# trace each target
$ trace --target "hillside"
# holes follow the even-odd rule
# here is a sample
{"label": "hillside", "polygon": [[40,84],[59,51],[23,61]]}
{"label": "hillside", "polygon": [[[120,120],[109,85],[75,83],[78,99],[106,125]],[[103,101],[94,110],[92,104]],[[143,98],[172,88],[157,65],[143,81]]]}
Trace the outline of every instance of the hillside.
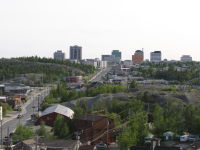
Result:
{"label": "hillside", "polygon": [[0,81],[16,77],[23,74],[35,73],[36,74],[43,74],[44,80],[46,82],[54,81],[59,80],[64,77],[66,76],[73,75],[85,75],[93,73],[95,70],[95,68],[91,66],[87,65],[79,64],[72,63],[68,61],[64,61],[51,59],[35,57],[22,57],[22,58],[2,59],[0,59]]}

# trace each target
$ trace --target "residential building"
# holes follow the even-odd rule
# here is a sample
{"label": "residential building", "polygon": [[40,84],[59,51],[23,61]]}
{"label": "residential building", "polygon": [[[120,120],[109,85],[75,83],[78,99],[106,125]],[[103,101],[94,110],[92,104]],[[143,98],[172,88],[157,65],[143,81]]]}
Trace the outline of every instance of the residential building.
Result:
{"label": "residential building", "polygon": [[121,56],[122,58],[121,53],[119,50],[113,50],[112,53],[113,56],[115,56],[115,58],[120,58],[121,61]]}
{"label": "residential building", "polygon": [[4,96],[0,96],[0,103],[6,103],[7,102],[7,98]]}
{"label": "residential building", "polygon": [[161,60],[161,54],[162,56],[161,51],[153,51],[155,52],[151,52],[150,55],[150,61],[153,62],[161,62],[162,58]]}
{"label": "residential building", "polygon": [[60,105],[61,104],[57,104],[52,106],[44,110],[39,118],[36,122],[35,125],[40,125],[42,121],[45,122],[46,125],[53,126],[54,122],[57,119],[55,118],[59,115],[63,115],[62,116],[67,119],[72,119],[74,115],[73,109],[72,111],[70,108]]}
{"label": "residential building", "polygon": [[138,64],[143,62],[144,60],[144,54],[143,50],[136,50],[133,56],[132,55],[132,59],[133,63],[134,63]]}
{"label": "residential building", "polygon": [[86,143],[90,140],[91,144],[96,144],[102,141],[106,143],[112,143],[115,139],[115,137],[113,137],[113,130],[115,126],[114,124],[114,120],[111,118],[104,116],[99,116],[91,114],[84,114],[86,115],[82,115],[75,119],[74,128],[75,126],[75,131],[81,132],[82,133],[80,136],[80,140],[82,143]]}
{"label": "residential building", "polygon": [[74,46],[70,46],[70,59],[73,60],[78,60],[78,61],[82,60],[82,47],[76,45]]}
{"label": "residential building", "polygon": [[62,50],[56,50],[58,51],[54,52],[54,59],[65,60],[65,54],[66,53],[62,52]]}
{"label": "residential building", "polygon": [[16,144],[14,148],[14,150],[36,150],[34,149],[43,150],[78,150],[82,144],[82,143],[76,140],[70,140],[54,139],[47,139],[39,138],[35,137],[35,138],[25,140],[21,142]]}
{"label": "residential building", "polygon": [[191,62],[192,61],[192,57],[189,55],[184,55],[181,57],[181,61],[184,62]]}
{"label": "residential building", "polygon": [[70,77],[66,77],[65,80],[66,81],[70,83],[78,83],[82,82],[83,77],[81,76],[68,76]]}

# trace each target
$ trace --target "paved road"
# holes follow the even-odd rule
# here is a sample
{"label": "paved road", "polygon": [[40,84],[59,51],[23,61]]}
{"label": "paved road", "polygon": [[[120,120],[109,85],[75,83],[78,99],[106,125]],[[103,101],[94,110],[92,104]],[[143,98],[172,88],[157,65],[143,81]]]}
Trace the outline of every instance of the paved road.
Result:
{"label": "paved road", "polygon": [[40,105],[41,104],[45,97],[49,94],[50,88],[46,88],[34,94],[34,96],[29,100],[28,100],[26,104],[25,103],[22,109],[22,112],[19,114],[23,114],[25,116],[20,119],[17,119],[17,115],[13,116],[14,117],[10,119],[12,120],[9,120],[3,123],[3,136],[2,136],[3,138],[9,134],[7,133],[10,133],[14,131],[16,129],[17,125],[22,124],[26,124],[27,120],[29,120],[30,119],[32,114],[33,114],[33,111],[37,111],[39,109],[35,108],[35,110],[31,107],[35,106],[38,107],[38,100]]}
{"label": "paved road", "polygon": [[111,69],[110,67],[103,69],[98,73],[96,73],[98,74],[94,76],[90,81],[91,82],[97,82],[102,81],[102,77],[106,75]]}

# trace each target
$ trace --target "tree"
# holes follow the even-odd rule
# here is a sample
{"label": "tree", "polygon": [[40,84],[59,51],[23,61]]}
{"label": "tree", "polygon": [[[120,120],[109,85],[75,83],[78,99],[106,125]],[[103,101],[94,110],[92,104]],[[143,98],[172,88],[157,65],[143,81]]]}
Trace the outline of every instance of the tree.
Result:
{"label": "tree", "polygon": [[43,122],[41,122],[40,127],[37,131],[36,130],[37,135],[44,137],[45,139],[49,137],[50,136],[49,133],[45,127],[45,123]]}
{"label": "tree", "polygon": [[134,89],[137,88],[137,84],[135,80],[133,80],[130,85],[129,87],[130,89]]}
{"label": "tree", "polygon": [[164,133],[165,129],[165,124],[164,115],[164,111],[162,107],[160,105],[156,104],[154,108],[153,112],[152,116],[153,114],[153,119],[154,131],[156,135],[160,136]]}
{"label": "tree", "polygon": [[54,135],[58,137],[59,138],[67,138],[69,134],[70,130],[69,132],[69,128],[67,122],[63,116],[59,115],[56,117],[56,119],[54,123],[53,132],[54,130]]}
{"label": "tree", "polygon": [[13,136],[13,139],[16,141],[20,141],[28,139],[34,136],[35,134],[33,130],[29,127],[27,126],[19,125],[16,130]]}
{"label": "tree", "polygon": [[136,145],[137,146],[142,146],[144,143],[144,138],[148,133],[148,128],[147,123],[148,119],[147,114],[143,111],[142,111],[134,114],[130,117],[128,121],[128,125],[127,127],[118,138],[119,143],[120,147],[122,150],[126,150],[132,146]]}

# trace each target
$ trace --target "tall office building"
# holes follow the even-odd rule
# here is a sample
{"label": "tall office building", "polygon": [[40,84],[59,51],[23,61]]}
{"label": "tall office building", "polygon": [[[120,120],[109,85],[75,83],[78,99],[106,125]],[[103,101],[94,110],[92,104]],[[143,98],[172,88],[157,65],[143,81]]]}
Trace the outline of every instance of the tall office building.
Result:
{"label": "tall office building", "polygon": [[162,56],[161,51],[153,51],[155,52],[151,52],[150,55],[150,61],[153,62],[161,62],[162,59],[161,58]]}
{"label": "tall office building", "polygon": [[112,53],[113,56],[115,56],[115,58],[119,58],[121,61],[121,52],[118,50],[113,50]]}
{"label": "tall office building", "polygon": [[82,60],[82,47],[76,45],[74,46],[70,46],[70,59],[73,60]]}
{"label": "tall office building", "polygon": [[61,51],[63,50],[56,50],[58,51],[54,52],[54,59],[64,60],[65,58],[65,53]]}
{"label": "tall office building", "polygon": [[142,63],[144,60],[144,54],[143,50],[136,50],[134,54],[133,56],[132,54],[132,59],[133,63],[137,63],[135,64]]}
{"label": "tall office building", "polygon": [[184,55],[181,57],[181,61],[184,62],[191,62],[192,61],[192,57],[189,55]]}

